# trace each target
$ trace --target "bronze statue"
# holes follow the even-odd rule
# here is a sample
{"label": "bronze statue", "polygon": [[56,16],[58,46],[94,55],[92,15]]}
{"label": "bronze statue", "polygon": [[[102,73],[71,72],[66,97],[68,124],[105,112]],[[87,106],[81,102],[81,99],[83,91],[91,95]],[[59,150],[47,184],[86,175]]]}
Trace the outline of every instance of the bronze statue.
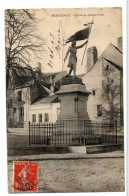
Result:
{"label": "bronze statue", "polygon": [[67,58],[69,53],[70,53],[69,60],[67,67],[69,67],[70,68],[68,76],[72,73],[72,70],[75,76],[76,74],[76,69],[77,59],[76,52],[77,54],[77,49],[82,48],[86,43],[87,45],[88,41],[84,42],[82,45],[78,46],[76,46],[76,41],[72,41],[72,43],[68,50],[66,54],[66,57],[64,58],[64,62]]}

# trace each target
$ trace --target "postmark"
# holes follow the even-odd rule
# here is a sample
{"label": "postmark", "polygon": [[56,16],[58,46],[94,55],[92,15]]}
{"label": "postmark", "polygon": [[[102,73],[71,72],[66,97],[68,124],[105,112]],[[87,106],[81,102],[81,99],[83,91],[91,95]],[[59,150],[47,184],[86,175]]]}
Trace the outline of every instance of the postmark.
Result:
{"label": "postmark", "polygon": [[14,191],[23,191],[36,192],[37,190],[37,171],[38,167],[36,162],[14,162]]}

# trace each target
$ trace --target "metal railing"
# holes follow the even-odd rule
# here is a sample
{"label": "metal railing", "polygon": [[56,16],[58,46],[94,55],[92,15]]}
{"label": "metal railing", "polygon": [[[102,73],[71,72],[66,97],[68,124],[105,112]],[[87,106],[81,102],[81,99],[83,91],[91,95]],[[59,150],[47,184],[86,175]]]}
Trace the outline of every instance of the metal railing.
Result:
{"label": "metal railing", "polygon": [[56,145],[62,146],[66,145],[67,146],[74,146],[91,145],[107,143],[116,143],[117,145],[117,122],[93,122],[85,120],[76,120],[78,121],[72,120],[65,120],[60,122],[52,123],[30,123],[29,121],[29,145],[35,144],[36,145],[47,145],[58,146]]}

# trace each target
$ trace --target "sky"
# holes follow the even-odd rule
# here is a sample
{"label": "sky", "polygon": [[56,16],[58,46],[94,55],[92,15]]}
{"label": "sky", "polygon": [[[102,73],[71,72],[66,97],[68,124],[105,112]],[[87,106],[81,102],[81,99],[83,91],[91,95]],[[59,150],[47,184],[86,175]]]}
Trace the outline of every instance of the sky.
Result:
{"label": "sky", "polygon": [[[96,46],[98,52],[98,56],[100,56],[107,46],[111,43],[117,46],[117,38],[122,36],[122,12],[121,8],[82,8],[78,9],[77,7],[73,9],[45,9],[33,10],[35,17],[39,19],[39,22],[37,28],[38,33],[45,41],[45,46],[46,52],[42,54],[42,59],[39,61],[42,65],[42,72],[53,72],[69,70],[67,66],[68,62],[68,58],[64,64],[63,60],[69,47],[72,43],[69,43],[64,46],[62,41],[65,40],[78,31],[86,27],[83,25],[92,21],[94,16],[94,23],[92,26],[91,32],[88,41],[87,48],[91,47]],[[86,72],[87,52],[85,54],[83,64],[81,65],[82,60],[84,52],[85,46],[77,51],[77,74],[81,74]],[[76,45],[81,45],[84,41],[78,41]],[[37,66],[36,61],[32,66],[34,67]],[[58,53],[55,48],[59,49]]]}

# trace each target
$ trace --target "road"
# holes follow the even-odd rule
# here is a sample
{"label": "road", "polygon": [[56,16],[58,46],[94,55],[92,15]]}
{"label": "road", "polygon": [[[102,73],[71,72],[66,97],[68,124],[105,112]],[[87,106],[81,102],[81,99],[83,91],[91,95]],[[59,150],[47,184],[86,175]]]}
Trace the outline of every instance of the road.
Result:
{"label": "road", "polygon": [[[101,159],[94,159],[62,160],[55,160],[37,161],[38,167],[38,192],[119,192],[124,191],[124,159],[122,158],[113,158],[103,159],[99,158]],[[13,176],[13,172],[12,172],[11,168],[13,168],[13,162],[9,162],[8,165],[9,171],[9,192],[11,192],[12,188],[12,186],[10,182]]]}

